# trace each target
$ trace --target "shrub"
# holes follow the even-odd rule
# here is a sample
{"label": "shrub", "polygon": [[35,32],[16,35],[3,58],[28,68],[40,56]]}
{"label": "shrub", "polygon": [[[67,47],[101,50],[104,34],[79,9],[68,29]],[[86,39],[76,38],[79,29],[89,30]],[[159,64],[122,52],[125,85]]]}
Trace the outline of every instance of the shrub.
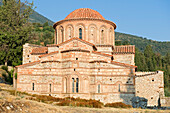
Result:
{"label": "shrub", "polygon": [[6,71],[7,73],[8,71],[8,67],[4,65],[0,68]]}
{"label": "shrub", "polygon": [[56,105],[63,106],[72,106],[87,107],[102,108],[103,104],[102,102],[90,99],[90,100],[77,98],[70,97],[72,98],[68,97],[66,98],[62,101],[61,101]]}
{"label": "shrub", "polygon": [[105,104],[105,107],[109,107],[120,108],[132,108],[132,106],[130,105],[125,104],[121,102],[117,102],[115,103],[109,103]]}

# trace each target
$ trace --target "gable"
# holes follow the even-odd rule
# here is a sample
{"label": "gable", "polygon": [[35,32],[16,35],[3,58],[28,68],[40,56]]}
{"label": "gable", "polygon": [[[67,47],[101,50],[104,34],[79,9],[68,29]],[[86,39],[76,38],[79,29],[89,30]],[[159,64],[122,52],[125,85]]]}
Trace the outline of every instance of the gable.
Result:
{"label": "gable", "polygon": [[65,50],[78,49],[92,51],[97,50],[97,49],[94,44],[88,42],[80,39],[78,38],[73,38],[69,40],[62,43],[57,46],[59,46],[59,50],[61,51]]}

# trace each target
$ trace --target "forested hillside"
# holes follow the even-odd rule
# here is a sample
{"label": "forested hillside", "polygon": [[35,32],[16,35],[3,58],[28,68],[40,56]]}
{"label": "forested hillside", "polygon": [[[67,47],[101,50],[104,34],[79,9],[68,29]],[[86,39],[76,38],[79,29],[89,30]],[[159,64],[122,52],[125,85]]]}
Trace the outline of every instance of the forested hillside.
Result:
{"label": "forested hillside", "polygon": [[139,50],[143,52],[145,47],[148,45],[152,45],[151,46],[154,52],[159,53],[164,56],[166,53],[170,52],[170,40],[169,42],[165,42],[155,41],[140,37],[128,34],[127,34],[116,32],[115,35],[115,39],[121,41],[122,41],[122,43],[126,41],[127,42],[128,40],[128,44],[129,43],[136,46]]}
{"label": "forested hillside", "polygon": [[[53,25],[54,22],[50,20],[42,15],[35,11],[30,15],[29,21],[30,19],[30,22],[37,23],[45,24],[43,23],[48,22],[49,25]],[[2,1],[4,0],[0,0],[0,5],[2,5]]]}

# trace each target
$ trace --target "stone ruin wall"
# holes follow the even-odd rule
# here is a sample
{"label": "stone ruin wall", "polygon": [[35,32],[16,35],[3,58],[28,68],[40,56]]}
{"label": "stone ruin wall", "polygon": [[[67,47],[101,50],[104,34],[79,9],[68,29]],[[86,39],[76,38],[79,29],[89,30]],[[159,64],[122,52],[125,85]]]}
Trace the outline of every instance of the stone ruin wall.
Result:
{"label": "stone ruin wall", "polygon": [[156,72],[136,72],[135,84],[136,96],[143,97],[147,99],[148,99],[148,106],[158,106],[158,101],[161,95],[164,95],[164,84],[163,73],[162,71],[158,71]]}

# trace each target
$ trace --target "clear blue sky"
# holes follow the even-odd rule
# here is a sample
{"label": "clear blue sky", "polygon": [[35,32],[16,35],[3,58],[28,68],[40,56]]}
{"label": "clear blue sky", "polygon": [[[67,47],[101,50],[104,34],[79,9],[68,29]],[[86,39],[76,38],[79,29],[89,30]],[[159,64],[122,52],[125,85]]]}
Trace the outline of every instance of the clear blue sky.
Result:
{"label": "clear blue sky", "polygon": [[[117,27],[116,31],[119,32],[137,35],[138,36],[146,37],[146,38],[159,41],[170,41],[170,0],[118,0],[34,0],[34,4],[37,8],[35,10],[46,17],[55,22],[63,19],[71,12],[76,9],[81,8],[90,8],[95,10],[102,14],[105,19],[110,20],[116,23]],[[31,1],[33,0],[29,0],[27,1]]]}

